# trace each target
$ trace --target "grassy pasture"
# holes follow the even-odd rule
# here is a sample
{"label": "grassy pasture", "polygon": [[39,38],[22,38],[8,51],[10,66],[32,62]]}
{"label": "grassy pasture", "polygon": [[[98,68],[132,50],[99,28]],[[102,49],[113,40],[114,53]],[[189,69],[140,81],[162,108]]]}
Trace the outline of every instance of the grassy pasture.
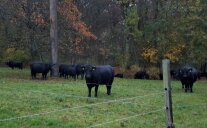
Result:
{"label": "grassy pasture", "polygon": [[[5,68],[0,68],[0,128],[40,128],[83,128],[88,127],[111,128],[160,128],[166,127],[165,124],[164,97],[163,84],[161,80],[145,80],[123,79],[116,78],[113,84],[111,97],[106,95],[106,86],[99,86],[98,98],[87,98],[87,88],[84,80],[79,80],[75,81],[72,79],[66,80],[62,78],[49,78],[45,81],[41,80],[30,80],[30,71],[26,69],[22,70]],[[207,81],[199,80],[194,84],[194,93],[184,93],[181,89],[181,85],[179,81],[172,81],[172,89],[174,121],[175,126],[179,128],[207,128]],[[91,94],[94,95],[94,88]]]}

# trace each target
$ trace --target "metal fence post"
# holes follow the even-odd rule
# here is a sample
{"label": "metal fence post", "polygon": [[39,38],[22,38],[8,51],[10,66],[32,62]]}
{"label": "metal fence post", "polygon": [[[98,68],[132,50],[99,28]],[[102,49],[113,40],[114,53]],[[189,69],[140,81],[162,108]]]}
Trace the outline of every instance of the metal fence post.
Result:
{"label": "metal fence post", "polygon": [[165,101],[166,117],[166,122],[167,128],[175,128],[175,126],[173,124],[173,117],[172,104],[171,89],[170,73],[170,61],[166,59],[164,60],[162,60],[163,76],[163,80],[165,95]]}

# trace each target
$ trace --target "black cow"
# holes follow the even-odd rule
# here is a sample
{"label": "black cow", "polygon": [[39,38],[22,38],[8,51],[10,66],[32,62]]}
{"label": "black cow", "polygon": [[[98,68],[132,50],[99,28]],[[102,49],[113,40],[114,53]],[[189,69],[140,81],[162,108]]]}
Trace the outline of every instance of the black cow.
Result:
{"label": "black cow", "polygon": [[139,71],[134,75],[134,79],[149,79],[149,75],[145,72],[147,71],[142,70],[140,71]]}
{"label": "black cow", "polygon": [[187,92],[187,90],[190,90],[190,92],[193,92],[192,86],[193,88],[193,83],[197,80],[198,76],[198,72],[195,68],[187,66],[185,66],[180,69],[179,70],[178,76],[180,81],[181,81],[182,85],[182,88],[186,90],[184,91]]}
{"label": "black cow", "polygon": [[111,88],[114,78],[114,71],[112,67],[113,66],[108,65],[98,66],[91,66],[89,65],[85,67],[85,78],[88,89],[88,97],[91,97],[91,90],[94,86],[95,88],[95,97],[97,97],[97,94],[99,85],[106,85],[107,90],[107,94],[110,95],[111,93]]}
{"label": "black cow", "polygon": [[31,63],[30,66],[31,71],[31,75],[32,79],[35,79],[36,78],[36,74],[38,73],[42,73],[42,79],[44,80],[45,79],[46,81],[47,77],[47,73],[52,70],[52,66],[54,66],[52,64],[40,63]]}
{"label": "black cow", "polygon": [[12,69],[16,68],[23,69],[23,62],[19,61],[9,61],[5,63],[7,64],[6,65],[12,68]]}
{"label": "black cow", "polygon": [[64,69],[69,65],[65,64],[60,64],[59,67],[59,77],[64,77],[65,76],[64,73]]}
{"label": "black cow", "polygon": [[78,80],[78,76],[81,75],[81,79],[83,80],[84,76],[84,65],[78,64],[76,66],[76,75]]}
{"label": "black cow", "polygon": [[73,80],[76,80],[76,73],[77,75],[76,70],[76,65],[67,65],[63,67],[63,72],[65,79],[69,77],[67,76],[70,76],[75,79]]}

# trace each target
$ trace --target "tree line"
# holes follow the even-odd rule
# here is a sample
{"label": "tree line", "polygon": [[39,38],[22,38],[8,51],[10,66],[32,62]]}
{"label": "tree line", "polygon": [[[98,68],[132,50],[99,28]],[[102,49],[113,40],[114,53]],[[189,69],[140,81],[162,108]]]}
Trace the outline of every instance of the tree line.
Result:
{"label": "tree line", "polygon": [[[147,66],[160,66],[161,59],[165,58],[170,59],[172,64],[177,65],[191,64],[206,71],[207,53],[207,2],[204,0],[143,0],[57,0],[58,38],[58,62],[77,63],[110,64],[116,66],[128,67],[132,65]],[[0,0],[0,56],[1,61],[19,59],[28,62],[32,60],[41,60],[47,62],[51,60],[50,28],[49,7],[49,1],[41,0]]]}

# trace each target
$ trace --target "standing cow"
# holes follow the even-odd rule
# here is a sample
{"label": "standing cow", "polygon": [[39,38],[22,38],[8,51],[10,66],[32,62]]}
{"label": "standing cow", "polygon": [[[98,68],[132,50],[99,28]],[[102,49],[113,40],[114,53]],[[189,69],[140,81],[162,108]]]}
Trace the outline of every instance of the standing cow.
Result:
{"label": "standing cow", "polygon": [[47,73],[52,70],[52,66],[54,66],[52,64],[40,63],[31,63],[30,66],[31,71],[31,75],[32,79],[35,79],[36,78],[36,74],[38,73],[42,73],[42,79],[44,80],[45,79],[46,81],[47,77]]}
{"label": "standing cow", "polygon": [[73,80],[76,80],[76,65],[66,65],[63,70],[63,72],[65,79],[71,76],[71,77],[75,79]]}
{"label": "standing cow", "polygon": [[13,69],[16,68],[23,69],[23,62],[19,61],[7,61],[9,62],[5,62],[5,64]]}
{"label": "standing cow", "polygon": [[60,64],[59,67],[59,77],[64,77],[65,76],[64,73],[64,69],[69,65],[65,64]]}
{"label": "standing cow", "polygon": [[111,93],[111,88],[114,78],[114,71],[112,67],[113,66],[108,65],[98,66],[93,66],[87,65],[85,68],[85,78],[88,89],[88,97],[91,97],[91,90],[94,86],[95,88],[95,97],[97,97],[97,94],[99,85],[106,85],[107,90],[107,94],[110,95]]}
{"label": "standing cow", "polygon": [[190,92],[193,92],[193,89],[192,88],[195,81],[197,80],[198,76],[198,72],[195,68],[187,66],[182,67],[179,71],[178,76],[182,84],[182,88],[186,90],[184,91],[187,92],[187,90],[190,90]]}
{"label": "standing cow", "polygon": [[134,75],[134,79],[149,79],[149,75],[147,74],[145,70],[143,70],[136,72],[136,74]]}

